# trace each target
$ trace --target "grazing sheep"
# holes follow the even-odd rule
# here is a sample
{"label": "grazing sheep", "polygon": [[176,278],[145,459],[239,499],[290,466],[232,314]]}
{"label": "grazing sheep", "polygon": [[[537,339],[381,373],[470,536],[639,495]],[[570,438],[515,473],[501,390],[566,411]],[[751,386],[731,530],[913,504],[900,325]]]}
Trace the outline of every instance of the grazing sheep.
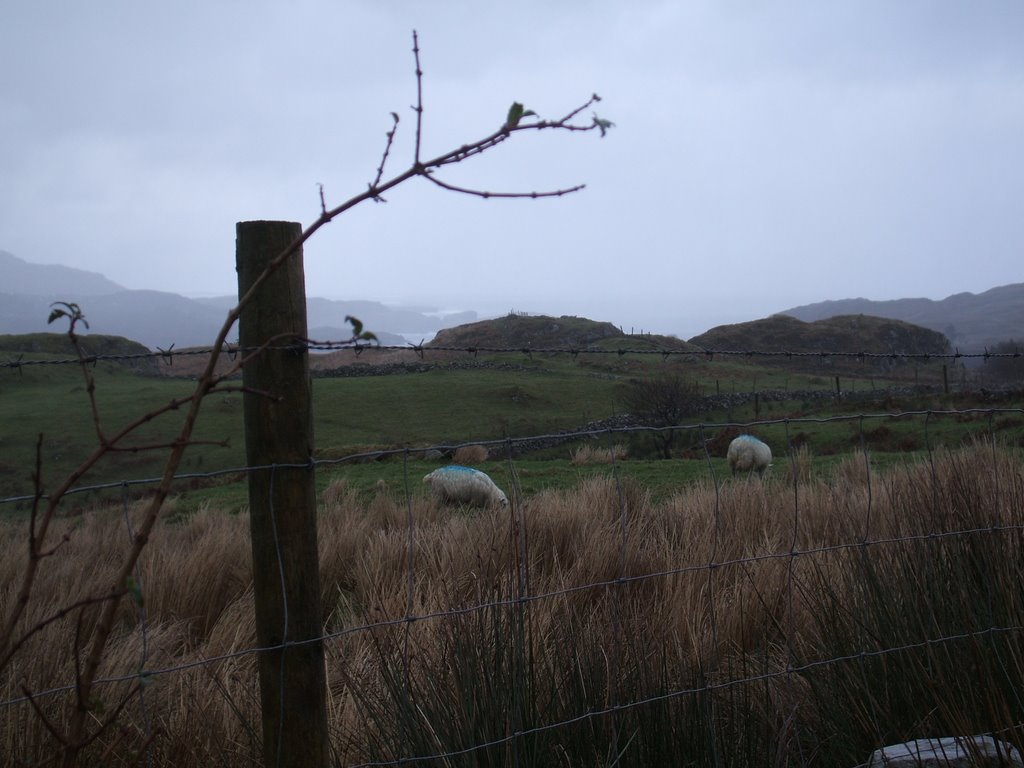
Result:
{"label": "grazing sheep", "polygon": [[434,470],[422,479],[431,486],[434,496],[442,502],[463,503],[478,507],[497,506],[507,506],[508,500],[504,492],[498,488],[488,475],[476,469],[458,465],[451,465]]}
{"label": "grazing sheep", "polygon": [[757,471],[758,475],[763,475],[764,471],[771,466],[772,454],[769,446],[757,438],[747,434],[742,434],[731,441],[727,454],[727,458],[734,476],[738,472],[748,472]]}

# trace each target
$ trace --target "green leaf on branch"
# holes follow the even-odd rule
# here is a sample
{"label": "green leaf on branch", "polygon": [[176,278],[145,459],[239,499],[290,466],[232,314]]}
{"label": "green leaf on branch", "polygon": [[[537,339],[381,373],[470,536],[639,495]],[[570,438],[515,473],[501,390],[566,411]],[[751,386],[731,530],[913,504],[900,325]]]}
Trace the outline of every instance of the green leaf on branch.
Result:
{"label": "green leaf on branch", "polygon": [[606,135],[607,131],[616,125],[612,121],[600,118],[595,113],[593,116],[593,125],[599,129],[602,138]]}
{"label": "green leaf on branch", "polygon": [[346,315],[345,317],[345,321],[351,324],[353,328],[353,335],[357,337],[362,333],[363,325],[362,321],[352,316]]}
{"label": "green leaf on branch", "polygon": [[56,320],[65,317],[69,319],[73,327],[75,323],[82,322],[86,328],[90,327],[77,303],[60,302],[55,302],[50,305],[53,308],[48,318],[48,324],[52,324]]}
{"label": "green leaf on branch", "polygon": [[352,340],[379,341],[373,332],[363,330],[363,322],[353,316],[345,315],[345,321],[351,324],[353,329]]}
{"label": "green leaf on branch", "polygon": [[526,110],[523,104],[514,101],[508,112],[505,125],[506,128],[516,128],[523,117],[532,116],[537,116],[533,110]]}

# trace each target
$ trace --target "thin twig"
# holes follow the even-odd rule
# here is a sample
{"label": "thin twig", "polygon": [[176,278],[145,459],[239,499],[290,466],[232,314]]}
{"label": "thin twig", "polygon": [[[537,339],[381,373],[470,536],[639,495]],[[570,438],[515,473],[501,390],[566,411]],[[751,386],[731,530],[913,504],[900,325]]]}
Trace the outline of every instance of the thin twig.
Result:
{"label": "thin twig", "polygon": [[443,182],[428,173],[425,178],[438,186],[450,191],[480,197],[485,199],[492,198],[524,198],[535,199],[549,197],[558,197],[579,191],[585,188],[584,184],[579,185],[569,188],[544,192],[515,193],[509,192],[492,192],[460,187]]}
{"label": "thin twig", "polygon": [[420,163],[421,140],[422,134],[423,101],[422,96],[422,78],[423,74],[420,61],[420,53],[418,43],[418,34],[414,29],[413,34],[413,49],[415,64],[415,71],[417,90],[417,102],[414,108],[416,115],[415,146],[413,168],[418,167]]}
{"label": "thin twig", "polygon": [[47,617],[25,632],[11,647],[0,660],[0,668],[3,668],[6,663],[27,641],[50,625],[65,618],[74,611],[112,599],[116,600],[126,594],[127,590],[122,588],[101,596],[92,596],[84,598],[66,606]]}
{"label": "thin twig", "polygon": [[63,746],[67,746],[67,742],[64,736],[56,726],[49,718],[36,701],[30,690],[23,684],[21,688],[23,696],[27,699],[48,732]]}
{"label": "thin twig", "polygon": [[[369,185],[369,189],[372,193],[376,189],[382,177],[394,140],[399,122],[399,116],[396,112],[391,112],[393,123],[392,129],[386,134],[387,140],[385,148],[374,181]],[[374,200],[381,202],[386,202],[379,195],[375,195]]]}

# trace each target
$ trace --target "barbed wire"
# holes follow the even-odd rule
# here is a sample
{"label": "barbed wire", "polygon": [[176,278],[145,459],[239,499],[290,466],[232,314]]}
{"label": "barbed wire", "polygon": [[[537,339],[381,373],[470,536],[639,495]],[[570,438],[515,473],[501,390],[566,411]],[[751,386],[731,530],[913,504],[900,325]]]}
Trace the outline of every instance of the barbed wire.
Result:
{"label": "barbed wire", "polygon": [[[306,342],[267,346],[263,350],[320,352],[351,351],[358,356],[365,352],[411,352],[422,360],[431,352],[455,353],[476,356],[482,354],[567,355],[575,358],[580,355],[598,355],[621,356],[632,355],[670,357],[702,357],[710,361],[717,357],[759,357],[797,359],[801,358],[871,360],[917,360],[927,362],[933,360],[1003,359],[1024,357],[1023,351],[997,352],[985,348],[982,352],[920,352],[892,350],[887,352],[859,350],[723,349],[691,345],[687,348],[673,347],[658,348],[571,346],[535,347],[529,345],[511,346],[409,344],[391,345],[346,341],[324,341],[306,340]],[[24,360],[22,355],[18,358],[0,362],[0,368],[15,369],[32,366],[93,365],[102,362],[120,362],[161,359],[170,367],[175,357],[208,356],[216,350],[210,347],[175,350],[173,344],[167,349],[135,353],[89,354],[76,358]],[[229,356],[256,352],[260,348],[229,345],[220,351]]]}

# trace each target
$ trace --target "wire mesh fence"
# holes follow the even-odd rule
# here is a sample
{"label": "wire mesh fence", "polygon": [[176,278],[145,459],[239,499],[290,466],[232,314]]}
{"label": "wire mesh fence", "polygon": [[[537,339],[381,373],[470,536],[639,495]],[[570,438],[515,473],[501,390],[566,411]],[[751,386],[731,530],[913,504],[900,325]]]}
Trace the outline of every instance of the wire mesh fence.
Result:
{"label": "wire mesh fence", "polygon": [[[476,511],[442,505],[427,495],[417,474],[429,450],[448,455],[459,445],[446,444],[353,454],[301,465],[232,468],[204,474],[305,470],[337,475],[321,496],[320,553],[325,602],[323,642],[327,659],[333,750],[340,765],[555,765],[560,764],[855,765],[882,744],[922,734],[995,733],[1020,744],[1024,573],[1019,556],[1024,530],[1024,471],[1018,446],[1000,444],[991,424],[1024,414],[1019,408],[848,414],[828,418],[651,427],[623,426],[475,442],[495,451],[488,467],[508,491],[509,507]],[[161,528],[131,585],[136,597],[120,616],[121,633],[107,660],[97,696],[119,710],[118,725],[95,749],[131,754],[156,764],[275,764],[260,752],[256,657],[251,608],[244,518],[207,510]],[[66,520],[69,535],[42,590],[57,596],[27,627],[54,617],[27,639],[0,692],[3,743],[12,757],[41,760],[49,729],[74,702],[76,663],[90,629],[90,575],[102,577],[130,532],[134,504],[126,490],[149,479],[123,480],[119,515]],[[626,470],[629,462],[611,449],[626,436],[669,429],[690,433],[703,452],[701,476],[657,494]],[[885,466],[860,448],[819,470],[795,437],[811,425],[848,425],[864,448],[877,424],[895,420],[917,423],[924,440],[916,459]],[[527,492],[529,467],[518,448],[553,440],[585,440],[603,449],[601,470],[566,488]],[[775,464],[764,479],[729,475],[713,438],[740,429],[774,435]],[[344,483],[344,468],[370,458],[401,464],[403,480],[362,495]],[[932,435],[939,419],[968,421],[977,437],[948,448]],[[14,547],[24,532],[11,527],[5,545]]]}

